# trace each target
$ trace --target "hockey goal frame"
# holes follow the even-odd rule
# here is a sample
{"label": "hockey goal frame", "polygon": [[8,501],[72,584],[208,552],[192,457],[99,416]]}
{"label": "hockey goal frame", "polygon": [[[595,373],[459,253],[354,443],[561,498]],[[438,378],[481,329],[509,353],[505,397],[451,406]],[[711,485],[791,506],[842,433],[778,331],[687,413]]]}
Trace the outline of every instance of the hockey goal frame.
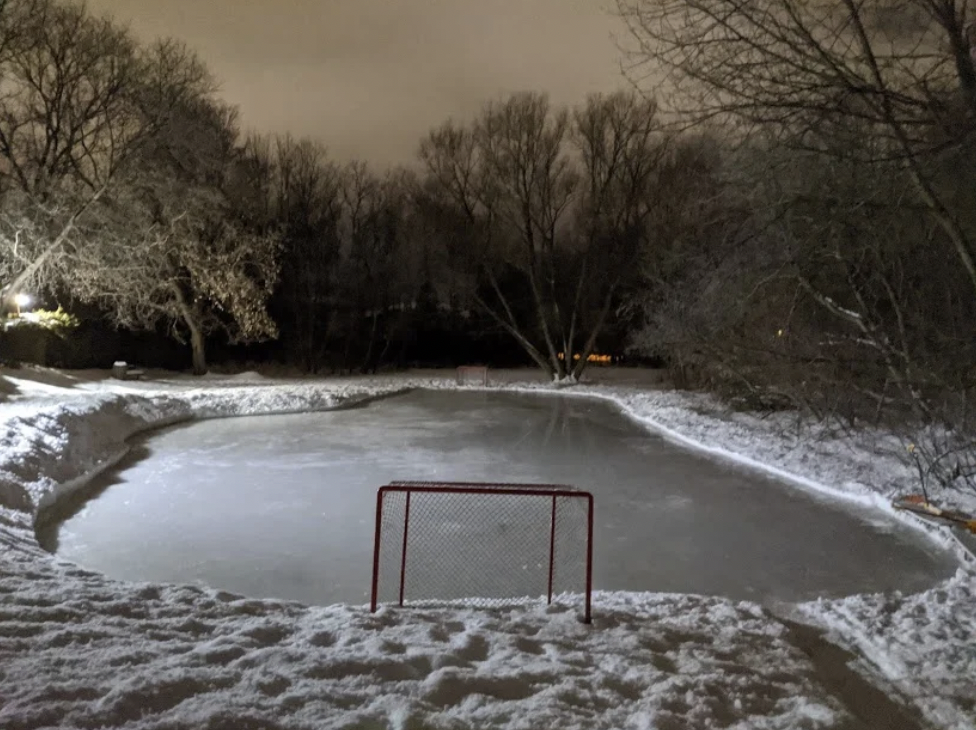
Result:
{"label": "hockey goal frame", "polygon": [[410,524],[411,495],[416,493],[497,496],[501,495],[534,497],[551,499],[551,514],[549,528],[549,554],[547,596],[547,605],[551,605],[554,593],[553,588],[556,554],[556,526],[558,499],[563,498],[580,499],[584,504],[586,512],[584,603],[581,621],[589,625],[592,619],[594,499],[591,492],[577,489],[568,485],[515,483],[394,481],[377,490],[371,586],[370,611],[375,612],[378,607],[381,550],[382,544],[384,499],[390,494],[400,493],[405,495],[405,502],[397,593],[398,597],[397,606],[405,606],[405,583],[408,555],[408,540]]}
{"label": "hockey goal frame", "polygon": [[466,384],[465,378],[469,375],[476,375],[474,384],[487,387],[489,383],[489,367],[485,365],[472,364],[460,366],[456,368],[456,381],[457,385],[461,386]]}

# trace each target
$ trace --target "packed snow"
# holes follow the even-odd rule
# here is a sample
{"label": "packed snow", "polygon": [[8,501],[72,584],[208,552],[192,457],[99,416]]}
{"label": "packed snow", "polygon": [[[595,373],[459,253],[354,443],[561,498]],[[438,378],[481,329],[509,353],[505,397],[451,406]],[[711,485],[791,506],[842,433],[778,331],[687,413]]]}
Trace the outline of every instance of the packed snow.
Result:
{"label": "packed snow", "polygon": [[[777,608],[777,615],[754,603],[676,594],[603,593],[595,596],[595,624],[586,627],[565,607],[524,606],[475,611],[464,606],[369,612],[358,606],[315,607],[238,596],[204,588],[118,582],[54,557],[39,548],[32,523],[39,507],[79,489],[91,475],[123,457],[128,437],[145,430],[194,418],[323,410],[411,387],[454,388],[446,374],[307,381],[245,377],[196,380],[151,374],[148,381],[118,383],[88,373],[11,372],[19,392],[0,408],[0,727],[7,728],[361,728],[724,728],[931,727],[964,730],[976,727],[976,567],[947,528],[929,528],[929,535],[960,556],[957,574],[924,593],[863,595]],[[610,399],[630,415],[671,438],[773,470],[796,485],[886,509],[891,495],[912,487],[912,475],[894,454],[898,446],[882,434],[867,434],[853,446],[826,433],[797,432],[793,421],[728,413],[709,398],[618,381],[577,387],[569,391]],[[830,639],[858,656],[850,673],[829,645],[794,620],[822,626]],[[552,387],[516,375],[500,386],[514,390]]]}

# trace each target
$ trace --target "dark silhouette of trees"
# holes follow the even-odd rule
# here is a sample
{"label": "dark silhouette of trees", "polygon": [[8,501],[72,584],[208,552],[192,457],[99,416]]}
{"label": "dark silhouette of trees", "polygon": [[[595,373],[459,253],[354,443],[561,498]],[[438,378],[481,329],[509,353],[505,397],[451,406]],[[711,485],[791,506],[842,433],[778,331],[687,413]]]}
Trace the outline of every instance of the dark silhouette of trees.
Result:
{"label": "dark silhouette of trees", "polygon": [[[725,192],[724,225],[697,248],[695,271],[673,272],[641,339],[645,346],[655,341],[696,364],[702,380],[749,395],[749,402],[803,408],[850,427],[865,418],[902,428],[921,473],[945,483],[973,483],[976,475],[976,427],[971,414],[976,354],[976,209],[971,171],[976,120],[976,81],[968,3],[957,0],[886,2],[767,0],[745,3],[716,0],[618,0],[618,9],[631,30],[630,71],[636,82],[652,81],[681,124],[708,124],[726,130],[725,165],[716,178]],[[749,223],[743,230],[736,209],[748,210]]]}
{"label": "dark silhouette of trees", "polygon": [[428,135],[419,152],[426,171],[423,190],[429,223],[442,240],[458,289],[520,343],[532,360],[558,381],[579,379],[625,278],[632,274],[641,251],[649,244],[648,220],[658,200],[657,175],[667,142],[656,121],[654,104],[631,94],[592,97],[576,111],[553,110],[544,95],[518,94],[486,106],[476,123],[465,127],[450,121]]}
{"label": "dark silhouette of trees", "polygon": [[872,163],[896,160],[920,205],[936,225],[976,290],[976,245],[973,234],[947,196],[931,166],[933,158],[971,138],[976,110],[976,77],[968,32],[965,0],[914,0],[865,4],[851,0],[762,0],[746,3],[710,0],[618,0],[619,12],[629,26],[634,41],[629,50],[634,74],[643,70],[667,79],[677,108],[693,119],[716,119],[791,145],[795,148],[840,155]]}
{"label": "dark silhouette of trees", "polygon": [[342,247],[341,228],[344,211],[343,195],[345,176],[341,166],[328,159],[325,148],[306,140],[296,141],[288,136],[274,140],[271,164],[273,185],[272,200],[275,218],[282,231],[283,248],[281,281],[278,289],[281,301],[278,307],[279,321],[289,353],[308,372],[317,373],[325,361],[335,325],[335,293],[338,282],[337,269]]}

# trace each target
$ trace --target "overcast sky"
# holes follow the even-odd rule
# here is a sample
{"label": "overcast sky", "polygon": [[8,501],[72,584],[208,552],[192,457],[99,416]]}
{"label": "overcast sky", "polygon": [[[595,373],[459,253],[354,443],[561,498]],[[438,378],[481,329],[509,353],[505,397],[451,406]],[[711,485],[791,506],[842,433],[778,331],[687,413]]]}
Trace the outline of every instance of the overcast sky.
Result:
{"label": "overcast sky", "polygon": [[91,10],[112,13],[145,39],[166,35],[180,38],[198,51],[221,81],[224,97],[241,108],[244,126],[262,131],[286,131],[323,140],[337,158],[359,157],[377,163],[411,160],[422,133],[449,116],[468,118],[487,100],[508,92],[527,89],[548,91],[555,102],[574,103],[590,92],[622,87],[618,54],[612,36],[620,31],[619,21],[609,13],[610,0],[88,0]]}

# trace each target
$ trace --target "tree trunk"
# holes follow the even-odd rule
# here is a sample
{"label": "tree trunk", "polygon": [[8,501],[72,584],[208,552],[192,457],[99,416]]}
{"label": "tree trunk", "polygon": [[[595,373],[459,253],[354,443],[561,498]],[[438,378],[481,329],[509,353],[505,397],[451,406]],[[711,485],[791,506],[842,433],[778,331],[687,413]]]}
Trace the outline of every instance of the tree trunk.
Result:
{"label": "tree trunk", "polygon": [[[593,237],[591,233],[590,239],[590,243],[584,253],[582,264],[577,282],[570,322],[569,332],[566,338],[566,345],[564,349],[567,358],[571,358],[572,354],[576,352],[577,324],[581,318],[580,314],[582,296],[587,277],[589,256],[593,246]],[[570,362],[570,367],[573,367]]]}
{"label": "tree trunk", "polygon": [[597,319],[588,337],[580,354],[580,358],[571,371],[571,379],[575,381],[579,380],[588,363],[588,358],[592,353],[599,335],[602,330],[608,315],[612,306],[613,297],[617,287],[615,282],[606,297]]}
{"label": "tree trunk", "polygon": [[205,352],[205,339],[200,329],[192,324],[188,323],[191,329],[191,340],[193,371],[193,375],[205,375],[207,372],[207,368]]}
{"label": "tree trunk", "polygon": [[378,327],[379,314],[377,309],[373,311],[367,348],[362,364],[360,368],[361,373],[366,374],[370,371],[370,366],[373,355]]}
{"label": "tree trunk", "polygon": [[509,317],[509,322],[500,315],[481,297],[475,294],[474,298],[481,308],[506,331],[513,336],[523,349],[538,366],[552,379],[557,378],[551,363],[530,341],[518,328],[506,301],[502,300]]}
{"label": "tree trunk", "polygon": [[530,286],[533,296],[537,321],[547,349],[554,380],[560,381],[566,376],[568,363],[559,359],[556,347],[554,343],[547,313],[547,307],[543,299],[536,277],[534,267],[529,275]]}
{"label": "tree trunk", "polygon": [[207,373],[205,350],[205,337],[198,320],[197,314],[191,306],[179,283],[174,283],[171,288],[175,297],[183,320],[190,331],[191,339],[193,375],[203,375]]}
{"label": "tree trunk", "polygon": [[521,331],[512,310],[499,285],[497,280],[491,271],[486,268],[485,273],[495,293],[505,312],[504,318],[481,297],[475,294],[474,299],[482,309],[516,339],[525,351],[531,358],[552,380],[558,376],[553,368],[552,361],[546,359],[539,349],[535,347]]}
{"label": "tree trunk", "polygon": [[352,322],[351,321],[347,323],[348,329],[346,334],[345,341],[340,369],[340,372],[344,374],[352,374],[352,367],[350,361],[353,342],[355,335]]}
{"label": "tree trunk", "polygon": [[397,333],[395,327],[392,332],[387,330],[385,334],[383,347],[377,356],[373,365],[372,372],[375,374],[380,366],[383,364],[390,350],[393,339],[393,335]]}

